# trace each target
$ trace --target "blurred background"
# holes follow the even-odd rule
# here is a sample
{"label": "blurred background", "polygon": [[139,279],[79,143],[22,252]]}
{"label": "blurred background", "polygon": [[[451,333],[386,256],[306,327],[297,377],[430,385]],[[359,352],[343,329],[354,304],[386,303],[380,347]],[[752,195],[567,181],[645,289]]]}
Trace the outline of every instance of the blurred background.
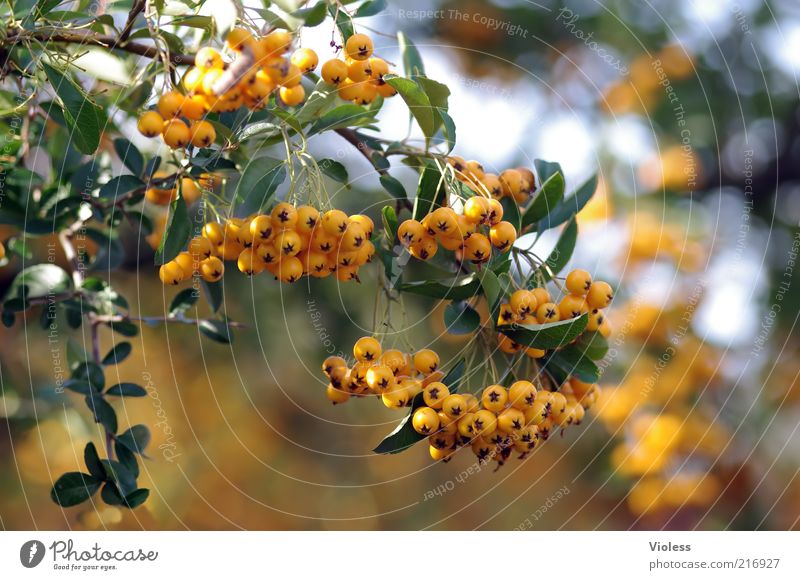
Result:
{"label": "blurred background", "polygon": [[[263,277],[247,280],[233,273],[224,280],[227,315],[249,324],[228,347],[208,342],[192,327],[143,327],[130,359],[110,371],[109,382],[132,380],[147,387],[150,396],[118,405],[121,422],[150,424],[153,438],[141,485],[152,490],[150,502],[131,513],[101,504],[62,511],[47,497],[55,476],[81,467],[83,444],[102,440],[77,395],[58,393],[53,386],[60,368],[66,368],[66,342],[49,343],[35,313],[11,329],[0,328],[0,525],[5,529],[588,529],[797,529],[800,525],[800,337],[797,332],[800,286],[795,274],[800,235],[800,115],[797,76],[800,71],[800,5],[791,2],[670,0],[634,1],[389,1],[387,12],[362,21],[382,58],[399,63],[395,33],[401,29],[420,48],[429,76],[451,87],[450,110],[459,130],[455,153],[497,172],[539,158],[561,162],[570,190],[596,170],[602,176],[596,198],[580,213],[581,239],[571,266],[585,268],[619,289],[610,313],[614,328],[601,382],[604,394],[582,424],[551,440],[526,461],[474,470],[472,453],[458,453],[448,464],[432,464],[423,444],[399,455],[375,456],[371,450],[403,415],[366,400],[333,407],[326,399],[320,364],[329,353],[349,352],[356,338],[372,332],[374,273],[366,273],[363,284],[338,285],[331,279],[282,287]],[[314,152],[346,164],[354,185],[337,193],[335,205],[377,217],[386,198],[368,164],[333,135],[315,140]],[[132,260],[110,280],[141,314],[162,314],[177,290],[160,285],[144,242],[139,262]],[[408,318],[400,330],[413,345],[438,349],[446,366],[470,338],[445,335],[441,306],[428,299],[406,299]],[[400,99],[388,100],[379,118],[387,136],[405,137],[408,115]],[[305,33],[301,42],[330,58],[330,22]],[[2,292],[21,263],[0,270]],[[89,335],[73,332],[72,344],[88,348]],[[396,175],[412,185],[413,172],[398,167]],[[46,256],[49,240],[42,238],[36,251]],[[115,342],[106,333],[101,352]]]}

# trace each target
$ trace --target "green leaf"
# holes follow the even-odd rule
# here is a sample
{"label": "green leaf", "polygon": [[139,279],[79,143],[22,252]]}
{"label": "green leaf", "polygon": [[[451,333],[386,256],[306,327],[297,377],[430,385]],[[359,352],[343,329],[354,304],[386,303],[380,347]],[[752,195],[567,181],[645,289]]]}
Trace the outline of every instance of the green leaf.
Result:
{"label": "green leaf", "polygon": [[385,10],[387,6],[386,0],[368,0],[359,7],[353,15],[354,18],[373,16]]}
{"label": "green leaf", "polygon": [[114,447],[118,461],[136,478],[138,478],[140,471],[136,454],[118,442],[115,442]]}
{"label": "green leaf", "polygon": [[307,132],[308,136],[339,128],[356,126],[364,124],[365,121],[370,122],[374,120],[375,113],[361,106],[350,103],[339,106],[324,114],[316,121],[311,126]]}
{"label": "green leaf", "polygon": [[108,326],[115,332],[127,337],[132,337],[137,336],[139,330],[137,325],[129,321],[123,321],[116,321],[107,323]]}
{"label": "green leaf", "polygon": [[222,304],[224,300],[223,285],[218,283],[209,283],[203,280],[202,285],[209,306],[213,312],[217,312]]}
{"label": "green leaf", "polygon": [[348,173],[345,167],[340,163],[331,159],[323,159],[318,162],[318,164],[323,173],[337,182],[346,184],[348,181]]}
{"label": "green leaf", "polygon": [[493,319],[497,319],[496,312],[499,308],[503,294],[502,287],[496,274],[491,270],[486,268],[479,275],[480,284],[484,294],[487,298],[487,302],[493,315]]}
{"label": "green leaf", "polygon": [[188,213],[188,209],[185,201],[183,197],[179,197],[171,202],[169,219],[163,236],[155,256],[155,260],[156,264],[163,264],[173,259],[183,250],[191,236],[192,226]]}
{"label": "green leaf", "polygon": [[421,87],[411,79],[405,78],[390,74],[384,76],[385,82],[397,90],[401,97],[406,103],[412,115],[415,119],[420,127],[424,135],[428,138],[432,137],[436,133],[437,127],[437,123],[441,118],[434,114],[435,112],[427,95]]}
{"label": "green leaf", "polygon": [[84,398],[87,405],[92,412],[96,423],[101,424],[112,434],[116,433],[118,424],[116,414],[110,404],[104,399],[100,393],[91,393]]}
{"label": "green leaf", "polygon": [[248,214],[257,212],[265,207],[274,194],[278,187],[285,179],[287,174],[284,160],[264,156],[253,159],[245,168],[237,185],[236,197],[242,204],[240,210]]}
{"label": "green leaf", "polygon": [[543,368],[549,372],[556,380],[560,384],[569,379],[570,376],[575,376],[580,380],[589,383],[594,383],[598,381],[600,377],[600,370],[592,360],[573,345],[554,352],[544,359]]}
{"label": "green leaf", "polygon": [[404,75],[409,78],[414,78],[425,73],[424,65],[420,54],[413,42],[406,36],[404,32],[400,31],[397,34],[398,44],[400,51],[403,64]]}
{"label": "green leaf", "polygon": [[607,353],[609,349],[609,345],[607,339],[598,332],[585,332],[579,337],[575,343],[575,347],[582,352],[592,360],[601,360]]}
{"label": "green leaf", "polygon": [[515,324],[498,326],[497,331],[507,336],[517,343],[526,346],[546,350],[559,348],[570,343],[583,332],[588,321],[588,312],[576,318],[543,324],[519,325]]}
{"label": "green leaf", "polygon": [[539,159],[535,159],[534,164],[538,178],[542,182],[547,180],[556,173],[561,173],[563,176],[563,171],[559,163],[555,162],[551,162]]}
{"label": "green leaf", "polygon": [[125,196],[131,192],[139,189],[143,189],[145,185],[137,176],[133,175],[125,174],[113,178],[105,184],[100,187],[99,193],[99,197],[103,199],[115,201],[119,197]]}
{"label": "green leaf", "polygon": [[71,507],[79,504],[87,500],[96,493],[101,484],[101,481],[89,474],[78,472],[69,472],[58,478],[51,491],[51,498],[57,504],[63,507]]}
{"label": "green leaf", "polygon": [[412,79],[420,86],[427,96],[431,106],[448,112],[448,99],[451,93],[449,88],[444,84],[419,74]]}
{"label": "green leaf", "polygon": [[407,199],[407,194],[404,187],[400,181],[387,173],[382,173],[379,179],[381,184],[387,192],[391,194],[395,198],[401,200]]}
{"label": "green leaf", "polygon": [[353,24],[350,17],[345,10],[337,9],[335,3],[330,3],[328,8],[329,12],[335,19],[336,25],[342,37],[343,45],[354,33]]}
{"label": "green leaf", "polygon": [[124,165],[135,175],[140,176],[144,169],[144,160],[142,155],[136,146],[127,139],[121,137],[114,140],[115,151]]}
{"label": "green leaf", "polygon": [[116,506],[123,505],[124,499],[119,491],[116,483],[112,482],[107,482],[103,487],[101,491],[101,498],[107,505]]}
{"label": "green leaf", "polygon": [[202,320],[199,324],[200,331],[210,339],[220,343],[228,344],[232,342],[232,336],[229,328],[227,324],[221,321],[215,320]]}
{"label": "green leaf", "polygon": [[125,503],[131,510],[141,505],[148,499],[149,495],[149,490],[145,488],[141,488],[132,492],[125,497]]}
{"label": "green leaf", "polygon": [[558,205],[549,213],[547,217],[541,220],[537,226],[538,231],[543,231],[557,226],[565,222],[578,213],[588,202],[594,194],[597,188],[598,182],[597,174],[594,174],[568,197],[564,197]]}
{"label": "green leaf", "polygon": [[563,230],[554,248],[551,253],[540,268],[542,274],[546,280],[550,280],[552,276],[559,273],[566,265],[570,260],[576,246],[578,231],[577,223],[574,216],[573,216]]}
{"label": "green leaf", "polygon": [[500,201],[503,208],[503,220],[511,223],[518,232],[521,230],[521,225],[522,219],[520,213],[519,206],[515,200],[511,197],[504,196]]}
{"label": "green leaf", "polygon": [[84,154],[93,154],[99,145],[101,135],[107,122],[103,109],[99,106],[68,76],[46,63],[41,63],[49,82],[58,96],[63,108],[64,118],[71,132],[76,148]]}
{"label": "green leaf", "polygon": [[296,117],[301,124],[305,125],[318,116],[318,115],[327,105],[336,100],[336,89],[320,79],[315,85],[313,90],[300,110],[296,113]]}
{"label": "green leaf", "polygon": [[92,385],[88,382],[84,380],[74,379],[68,379],[63,383],[63,387],[75,392],[85,395],[90,395],[93,389]]}
{"label": "green leaf", "polygon": [[85,446],[84,453],[84,462],[90,473],[90,474],[98,479],[105,479],[105,472],[102,465],[94,443],[90,442]]}
{"label": "green leaf", "polygon": [[[416,432],[412,425],[411,419],[415,411],[425,403],[421,392],[413,398],[409,413],[390,434],[385,437],[372,452],[382,454],[393,454],[401,452],[427,437]],[[449,388],[451,393],[457,392],[462,381],[466,365],[465,360],[461,359],[447,374],[441,381]]]}
{"label": "green leaf", "polygon": [[327,15],[326,4],[323,0],[312,7],[308,8],[298,9],[292,13],[293,16],[304,21],[304,26],[309,27],[313,27],[317,26],[323,22]]}
{"label": "green leaf", "polygon": [[404,292],[442,299],[447,298],[453,300],[464,300],[473,297],[481,291],[481,281],[474,275],[464,276],[442,281],[430,280],[410,282],[399,285],[398,290]]}
{"label": "green leaf", "polygon": [[382,208],[382,217],[385,230],[390,244],[393,244],[397,237],[398,221],[395,210],[392,206],[387,205]]}
{"label": "green leaf", "polygon": [[76,366],[72,373],[72,378],[78,380],[84,381],[90,384],[97,392],[102,391],[105,385],[105,376],[102,367],[90,361],[86,361]]}
{"label": "green leaf", "polygon": [[545,181],[539,189],[530,205],[524,214],[522,222],[522,227],[527,227],[544,219],[552,210],[553,212],[563,198],[565,189],[565,181],[563,176],[560,172],[556,172]]}
{"label": "green leaf", "polygon": [[125,360],[132,352],[132,347],[130,342],[120,342],[113,347],[105,356],[102,361],[102,364],[106,366],[119,364]]}
{"label": "green leaf", "polygon": [[109,479],[117,484],[118,490],[125,494],[129,493],[136,489],[136,479],[131,471],[119,462],[114,460],[103,459],[101,462]]}
{"label": "green leaf", "polygon": [[420,221],[429,213],[439,206],[444,198],[446,191],[444,180],[442,175],[437,166],[433,162],[426,161],[423,169],[420,175],[414,206],[413,215],[413,219]]}
{"label": "green leaf", "polygon": [[112,386],[104,393],[109,396],[132,397],[143,397],[147,395],[147,391],[142,387],[134,383],[124,382],[123,383],[119,383]]}
{"label": "green leaf", "polygon": [[119,443],[134,453],[143,454],[151,438],[150,430],[144,425],[135,425],[117,437],[117,442]]}
{"label": "green leaf", "polygon": [[437,112],[442,122],[442,126],[447,146],[447,153],[450,153],[455,147],[457,137],[456,134],[456,127],[454,122],[448,113],[441,109],[437,109]]}
{"label": "green leaf", "polygon": [[481,327],[480,315],[464,301],[452,302],[445,308],[444,315],[444,321],[447,332],[454,335],[461,335],[470,334],[477,331]]}
{"label": "green leaf", "polygon": [[36,298],[42,298],[47,296],[69,292],[74,288],[72,279],[66,271],[57,265],[46,263],[32,265],[23,269],[12,282],[5,298],[23,297],[28,300]]}
{"label": "green leaf", "polygon": [[187,288],[182,290],[174,297],[169,306],[168,313],[170,317],[178,316],[184,313],[197,302],[199,295],[195,288]]}

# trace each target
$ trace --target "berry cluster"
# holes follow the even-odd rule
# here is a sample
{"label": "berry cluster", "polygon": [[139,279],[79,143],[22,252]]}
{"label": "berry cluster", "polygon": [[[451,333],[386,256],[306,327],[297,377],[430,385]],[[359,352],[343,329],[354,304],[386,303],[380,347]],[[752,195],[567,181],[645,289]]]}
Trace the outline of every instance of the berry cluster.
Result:
{"label": "berry cluster", "polygon": [[490,196],[495,199],[499,200],[505,197],[512,199],[519,205],[525,205],[536,187],[536,176],[530,169],[522,167],[506,169],[499,174],[487,173],[480,162],[474,160],[466,161],[458,156],[449,156],[448,163],[453,167],[457,179],[464,183],[474,190]]}
{"label": "berry cluster", "polygon": [[487,386],[479,398],[472,394],[451,393],[447,386],[440,382],[431,382],[423,390],[424,405],[415,410],[412,417],[412,426],[418,433],[429,437],[429,452],[433,460],[447,460],[460,446],[469,446],[482,463],[492,459],[501,465],[516,451],[521,459],[549,437],[554,429],[580,424],[587,410],[595,403],[599,389],[595,384],[584,383],[574,378],[562,386],[560,391],[538,390],[532,382],[520,379],[507,388],[497,384]]}
{"label": "berry cluster", "polygon": [[459,260],[467,260],[475,264],[485,263],[492,257],[492,247],[501,252],[509,252],[517,237],[516,228],[509,222],[503,220],[503,207],[497,199],[479,196],[473,196],[465,202],[462,213],[457,213],[452,207],[441,207],[434,210],[421,220],[409,219],[400,224],[398,231],[398,239],[416,259],[428,260],[436,254],[440,245],[447,250],[455,251]]}
{"label": "berry cluster", "polygon": [[[191,240],[188,249],[171,262],[161,266],[160,278],[164,284],[177,284],[198,272],[207,282],[217,282],[224,273],[223,261],[236,261],[239,270],[249,276],[268,271],[282,282],[291,283],[306,275],[321,278],[334,274],[339,281],[359,280],[358,269],[373,258],[375,248],[370,239],[374,229],[374,223],[367,215],[359,214],[349,216],[341,210],[333,209],[323,213],[309,205],[296,206],[286,202],[279,202],[268,215],[258,214],[245,219],[229,217],[225,223],[209,222],[203,226],[202,235]],[[188,269],[188,256],[197,258]]]}
{"label": "berry cluster", "polygon": [[346,41],[344,49],[346,60],[332,59],[324,63],[321,69],[322,78],[327,83],[338,87],[338,94],[342,99],[352,101],[357,104],[364,105],[371,103],[379,95],[383,97],[390,97],[395,95],[396,91],[392,86],[385,82],[383,77],[390,72],[388,64],[383,59],[373,56],[373,42],[366,34],[354,34]]}
{"label": "berry cluster", "polygon": [[190,67],[181,80],[186,95],[174,89],[160,96],[155,111],[143,112],[138,121],[138,130],[147,137],[162,136],[166,144],[173,149],[184,148],[190,144],[198,148],[209,147],[217,137],[213,125],[203,119],[207,113],[233,112],[244,106],[254,111],[265,107],[271,94],[276,92],[282,103],[288,106],[297,106],[305,100],[305,91],[301,83],[302,75],[311,72],[317,67],[318,57],[313,50],[305,48],[298,49],[288,59],[285,55],[292,45],[292,34],[283,30],[276,30],[259,39],[244,28],[234,28],[226,39],[227,52],[236,56],[232,62],[226,62],[221,53],[212,47],[204,47],[197,52],[194,67]]}
{"label": "berry cluster", "polygon": [[[609,306],[613,298],[613,288],[605,281],[593,281],[589,272],[577,268],[567,275],[565,285],[567,292],[558,303],[554,302],[549,291],[543,287],[517,290],[511,294],[509,302],[501,305],[497,325],[524,324],[540,324],[551,323],[578,317],[585,313],[589,313],[586,330],[590,332],[598,332],[605,337],[609,336],[612,328],[603,309]],[[521,351],[524,347],[503,334],[498,334],[498,348],[508,354],[515,354]],[[546,351],[528,347],[525,352],[532,358],[541,358]]]}
{"label": "berry cluster", "polygon": [[379,396],[386,407],[400,409],[410,405],[415,396],[430,384],[442,384],[437,382],[445,376],[438,370],[440,361],[437,353],[429,349],[422,349],[412,355],[396,349],[383,350],[379,341],[372,337],[362,337],[354,344],[353,351],[356,362],[350,367],[344,358],[337,356],[328,357],[323,363],[322,370],[330,381],[327,387],[327,398],[335,404],[346,402],[352,396]]}

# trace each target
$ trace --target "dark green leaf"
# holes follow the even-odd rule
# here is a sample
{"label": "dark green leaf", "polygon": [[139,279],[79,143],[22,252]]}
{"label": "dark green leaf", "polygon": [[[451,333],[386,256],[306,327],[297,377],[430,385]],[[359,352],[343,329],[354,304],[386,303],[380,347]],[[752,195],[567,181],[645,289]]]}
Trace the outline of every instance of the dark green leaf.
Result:
{"label": "dark green leaf", "polygon": [[561,173],[563,176],[563,171],[559,163],[555,162],[551,162],[539,159],[535,159],[534,164],[538,178],[541,183],[547,180],[556,173]]}
{"label": "dark green leaf", "polygon": [[573,345],[557,351],[556,351],[544,359],[544,367],[556,380],[560,384],[569,379],[570,376],[574,376],[583,382],[594,383],[598,381],[600,377],[600,372],[598,367],[592,360]]}
{"label": "dark green leaf", "polygon": [[[422,393],[418,393],[412,401],[411,408],[408,414],[389,435],[388,434],[372,452],[382,454],[393,454],[401,452],[427,437],[416,432],[412,426],[411,419],[415,411],[424,404]],[[451,393],[457,392],[462,381],[465,369],[465,362],[462,358],[441,381],[448,386]]]}
{"label": "dark green leaf", "polygon": [[436,165],[431,162],[426,162],[419,179],[417,193],[414,205],[413,218],[420,221],[429,213],[434,209],[440,205],[445,196],[446,190],[443,176]]}
{"label": "dark green leaf", "polygon": [[552,276],[559,273],[566,265],[569,261],[574,251],[577,242],[578,228],[577,223],[574,216],[573,216],[562,232],[554,248],[551,253],[540,268],[545,280],[550,280]]}
{"label": "dark green leaf", "polygon": [[398,44],[400,49],[404,73],[406,77],[413,78],[417,76],[425,74],[424,65],[420,54],[413,42],[401,31],[397,33]]}
{"label": "dark green leaf", "polygon": [[84,462],[91,475],[98,479],[105,479],[105,472],[102,465],[94,443],[90,442],[85,446],[84,453]]}
{"label": "dark green leaf", "polygon": [[480,284],[489,306],[495,320],[498,316],[494,316],[499,307],[503,294],[500,282],[496,274],[491,270],[487,268],[480,273],[479,278]]}
{"label": "dark green leaf", "polygon": [[117,442],[127,448],[134,453],[143,454],[151,438],[150,430],[144,425],[135,425],[117,437]]}
{"label": "dark green leaf", "polygon": [[596,360],[602,359],[607,353],[609,349],[609,345],[607,339],[597,332],[585,332],[579,337],[575,343],[575,347],[591,359]]}
{"label": "dark green leaf", "polygon": [[390,244],[393,244],[397,237],[398,221],[395,210],[392,206],[383,206],[382,212],[383,224]]}
{"label": "dark green leaf", "polygon": [[76,148],[84,154],[93,154],[99,145],[101,135],[107,122],[103,109],[99,106],[70,78],[46,63],[42,63],[49,82],[57,94],[62,104],[64,117],[71,132]]}
{"label": "dark green leaf", "polygon": [[136,454],[118,442],[115,442],[114,447],[118,461],[136,478],[138,478],[140,471]]}
{"label": "dark green leaf", "polygon": [[119,462],[114,460],[109,460],[105,459],[101,461],[108,478],[117,484],[118,490],[125,494],[129,493],[136,489],[136,479],[131,471]]}
{"label": "dark green leaf", "polygon": [[115,177],[100,187],[99,196],[104,199],[114,201],[116,198],[124,196],[133,191],[144,188],[145,184],[137,176],[125,174]]}
{"label": "dark green leaf", "polygon": [[331,159],[323,159],[318,162],[318,164],[323,173],[332,179],[340,183],[348,183],[348,173],[345,167],[340,163]]}
{"label": "dark green leaf", "polygon": [[437,112],[442,122],[442,127],[444,134],[444,138],[447,145],[447,153],[450,153],[455,147],[457,136],[455,123],[448,113],[441,109],[437,109]]}
{"label": "dark green leaf", "polygon": [[127,337],[132,337],[137,336],[139,330],[137,325],[131,322],[127,321],[116,321],[107,323],[108,326],[115,332]]}
{"label": "dark green leaf", "polygon": [[245,168],[237,185],[236,197],[242,204],[240,210],[247,214],[257,212],[265,207],[274,194],[278,187],[285,179],[287,174],[284,160],[268,157],[254,158]]}
{"label": "dark green leaf", "polygon": [[119,383],[109,387],[105,394],[110,396],[131,397],[142,397],[146,396],[147,392],[143,387],[134,383],[124,382],[123,383]]}
{"label": "dark green leaf", "polygon": [[444,84],[424,76],[419,75],[412,78],[420,86],[427,96],[431,106],[448,112],[448,99],[451,93],[449,88]]}
{"label": "dark green leaf", "polygon": [[170,318],[182,314],[197,302],[199,295],[195,288],[187,288],[180,291],[173,299],[170,304],[168,311]]}
{"label": "dark green leaf", "polygon": [[179,197],[171,203],[169,219],[163,236],[155,256],[155,260],[156,264],[163,264],[173,259],[183,250],[191,236],[192,230],[192,225],[188,213],[188,209],[185,201],[183,197]]}
{"label": "dark green leaf", "polygon": [[217,342],[227,344],[232,342],[232,336],[229,328],[227,324],[221,321],[215,320],[202,320],[199,324],[200,331],[209,338]]}
{"label": "dark green leaf", "polygon": [[407,199],[407,194],[404,187],[400,181],[387,173],[383,173],[379,179],[381,184],[387,192],[397,199],[403,200]]}
{"label": "dark green leaf", "polygon": [[107,505],[116,506],[123,505],[124,500],[119,491],[116,483],[112,482],[107,482],[103,487],[101,491],[101,498]]}
{"label": "dark green leaf", "polygon": [[304,21],[304,26],[309,27],[313,27],[317,26],[323,22],[327,15],[326,4],[323,0],[312,7],[297,10],[292,13],[293,16]]}
{"label": "dark green leaf", "polygon": [[118,156],[123,163],[133,174],[138,176],[142,174],[144,170],[144,160],[142,155],[136,146],[127,139],[121,137],[114,140],[114,146]]}
{"label": "dark green leaf", "polygon": [[336,25],[342,37],[342,42],[345,43],[354,33],[353,24],[349,15],[344,9],[337,9],[336,3],[330,3],[328,8],[329,12],[335,19]]}
{"label": "dark green leaf", "polygon": [[563,174],[556,172],[543,183],[537,192],[533,200],[523,216],[522,226],[527,227],[542,220],[552,211],[556,208],[563,198],[565,189],[565,183]]}
{"label": "dark green leaf", "polygon": [[307,132],[307,136],[338,128],[358,126],[367,121],[371,122],[374,118],[375,112],[368,110],[361,106],[350,103],[339,106],[324,114],[316,121],[311,126]]}
{"label": "dark green leaf", "polygon": [[71,507],[79,504],[87,500],[96,493],[102,482],[89,474],[77,472],[69,472],[58,478],[51,491],[51,498],[57,504],[63,507]]}
{"label": "dark green leaf", "polygon": [[440,118],[435,112],[426,93],[417,83],[410,79],[389,74],[384,76],[384,80],[391,86],[396,89],[407,105],[412,115],[416,120],[424,135],[429,138],[435,134],[437,129],[437,122]]}
{"label": "dark green leaf", "polygon": [[452,302],[445,308],[444,315],[445,328],[449,334],[460,335],[469,334],[477,331],[481,326],[480,315],[464,301],[457,302]]}
{"label": "dark green leaf", "polygon": [[519,205],[517,203],[512,197],[505,196],[500,200],[503,207],[503,220],[511,223],[518,232],[521,230],[521,223],[522,221],[519,209]]}
{"label": "dark green leaf", "polygon": [[209,306],[213,312],[217,312],[222,304],[224,300],[223,285],[218,283],[207,283],[206,281],[202,281],[202,286]]}
{"label": "dark green leaf", "polygon": [[70,390],[84,395],[88,395],[92,393],[93,388],[91,384],[85,380],[73,379],[68,379],[63,383],[63,387]]}
{"label": "dark green leaf", "polygon": [[387,5],[386,0],[368,0],[361,5],[356,11],[353,16],[355,18],[373,16],[385,10]]}
{"label": "dark green leaf", "polygon": [[564,197],[558,205],[552,209],[548,216],[540,221],[537,226],[538,231],[543,231],[557,226],[565,222],[578,213],[588,202],[594,194],[597,188],[598,180],[597,175],[594,174],[568,197]]}
{"label": "dark green leaf", "polygon": [[97,391],[102,391],[105,385],[105,379],[104,372],[101,366],[90,361],[86,361],[76,366],[72,373],[72,378],[75,379],[87,382]]}
{"label": "dark green leaf", "polygon": [[131,510],[141,505],[148,499],[149,495],[149,490],[145,488],[141,488],[132,492],[125,497],[125,503]]}
{"label": "dark green leaf", "polygon": [[96,422],[103,425],[110,433],[114,434],[117,430],[117,416],[110,404],[106,401],[100,393],[91,393],[85,397],[86,404],[92,412]]}
{"label": "dark green leaf", "polygon": [[576,318],[551,323],[526,325],[501,325],[497,327],[497,331],[507,336],[519,344],[526,346],[545,350],[559,348],[570,343],[583,332],[588,321],[588,312]]}
{"label": "dark green leaf", "polygon": [[399,285],[398,290],[404,292],[442,299],[447,298],[453,300],[464,300],[476,295],[481,291],[481,283],[479,279],[473,275],[441,281],[431,280],[410,282]]}
{"label": "dark green leaf", "polygon": [[121,363],[132,353],[132,345],[128,342],[120,342],[113,347],[105,356],[102,361],[102,364],[107,366]]}

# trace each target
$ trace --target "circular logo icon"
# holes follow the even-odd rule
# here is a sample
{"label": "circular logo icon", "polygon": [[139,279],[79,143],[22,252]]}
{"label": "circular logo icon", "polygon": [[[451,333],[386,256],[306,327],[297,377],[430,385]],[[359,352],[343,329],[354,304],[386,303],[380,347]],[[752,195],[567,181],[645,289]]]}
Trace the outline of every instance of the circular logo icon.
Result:
{"label": "circular logo icon", "polygon": [[37,540],[30,540],[23,544],[20,550],[20,560],[23,566],[27,568],[34,568],[42,562],[46,552],[45,545],[41,542]]}

